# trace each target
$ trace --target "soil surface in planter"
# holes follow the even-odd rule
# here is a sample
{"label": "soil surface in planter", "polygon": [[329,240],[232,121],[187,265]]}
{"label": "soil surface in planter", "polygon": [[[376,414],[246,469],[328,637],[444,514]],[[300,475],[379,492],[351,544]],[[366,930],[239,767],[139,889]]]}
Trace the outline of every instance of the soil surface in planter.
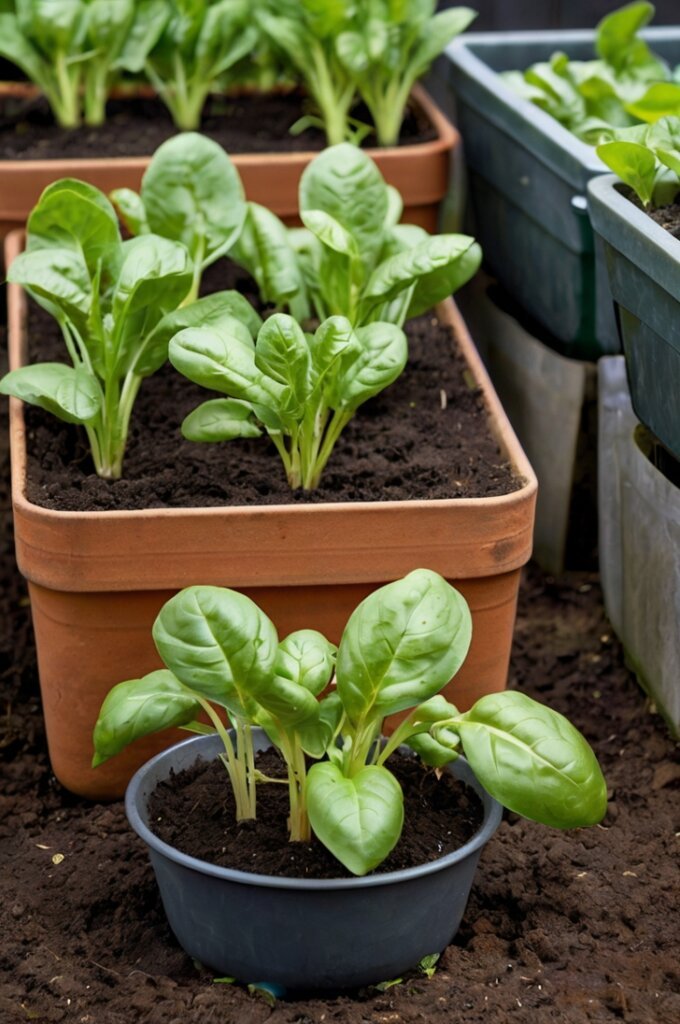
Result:
{"label": "soil surface in planter", "polygon": [[[158,99],[130,99],[109,101],[106,122],[103,126],[66,130],[56,124],[45,101],[40,98],[19,104],[15,98],[0,100],[0,159],[13,160],[60,159],[150,156],[159,145],[177,132],[166,107]],[[299,93],[229,97],[213,97],[207,105],[199,131],[215,140],[230,153],[295,152],[320,150],[326,145],[323,131],[311,127],[298,135],[291,135],[290,128],[306,113],[306,102]],[[410,105],[401,130],[400,145],[408,145],[432,141],[438,136],[430,121],[416,105]],[[370,118],[359,109],[354,116],[370,125]],[[364,145],[374,145],[374,137],[369,135]]]}
{"label": "soil surface in planter", "polygon": [[667,206],[661,207],[648,212],[650,217],[670,234],[676,238],[680,238],[680,204],[676,203]]}
{"label": "soil surface in planter", "polygon": [[0,440],[0,954],[0,1021],[4,1024],[322,1024],[676,1024],[680,1020],[677,859],[680,825],[680,769],[676,745],[625,667],[622,652],[605,619],[596,577],[578,573],[558,583],[531,567],[522,587],[511,673],[512,685],[568,714],[594,745],[609,783],[610,807],[602,827],[562,833],[508,815],[483,852],[465,917],[455,941],[443,953],[431,980],[416,969],[384,992],[372,987],[351,997],[269,1002],[261,994],[215,981],[181,951],[168,929],[145,848],[127,826],[122,804],[93,805],[64,792],[51,775],[44,738],[29,609],[23,584],[14,568],[9,513],[7,439]]}
{"label": "soil surface in planter", "polygon": [[653,209],[645,209],[636,195],[631,189],[624,188],[620,191],[635,205],[649,216],[653,220],[675,238],[680,238],[680,203],[676,202]]}
{"label": "soil surface in planter", "polygon": [[[159,785],[150,798],[149,811],[154,832],[165,842],[196,858],[239,870],[296,878],[332,878],[353,876],[315,839],[308,843],[289,843],[286,825],[289,803],[287,786],[273,784],[257,786],[257,821],[235,823],[235,804],[222,762],[214,761],[210,763],[199,762]],[[397,871],[435,860],[460,848],[475,834],[483,821],[483,808],[476,794],[467,786],[445,773],[440,778],[420,762],[398,754],[390,758],[388,766],[400,782],[404,796],[404,827],[399,843],[374,873]],[[271,778],[286,779],[285,766],[276,752],[268,751],[256,755],[257,768]]]}
{"label": "soil surface in planter", "polygon": [[[326,468],[319,487],[314,492],[290,491],[279,455],[266,437],[215,444],[196,444],[181,438],[180,423],[192,409],[214,395],[185,379],[169,364],[142,384],[132,417],[123,479],[111,482],[95,476],[82,429],[61,422],[42,410],[30,407],[26,409],[28,460],[27,497],[36,504],[67,511],[386,500],[496,496],[506,494],[522,486],[490,432],[485,402],[449,329],[430,315],[417,318],[408,325],[410,361],[398,381],[361,407],[343,433]],[[55,320],[34,304],[29,317],[30,362],[66,360],[64,343]],[[206,292],[235,286],[257,305],[249,276],[224,263],[206,275]]]}

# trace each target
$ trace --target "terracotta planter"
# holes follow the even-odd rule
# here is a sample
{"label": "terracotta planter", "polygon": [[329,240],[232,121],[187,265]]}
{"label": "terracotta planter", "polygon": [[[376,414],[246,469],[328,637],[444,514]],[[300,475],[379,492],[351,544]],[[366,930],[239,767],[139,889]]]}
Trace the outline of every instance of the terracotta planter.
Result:
{"label": "terracotta planter", "polygon": [[[160,665],[149,631],[162,604],[182,586],[199,583],[235,587],[251,595],[275,623],[281,636],[296,628],[315,627],[337,642],[351,610],[373,589],[418,567],[433,568],[458,586],[471,606],[474,626],[471,651],[448,694],[461,709],[483,694],[505,689],[521,567],[530,558],[537,483],[532,470],[510,426],[456,307],[450,300],[438,307],[437,315],[453,327],[474,378],[485,394],[492,430],[524,485],[510,495],[490,498],[100,512],[59,512],[36,506],[25,498],[26,449],[22,403],[10,400],[13,505],[17,562],[29,585],[50,754],[55,774],[66,787],[89,797],[118,797],[135,768],[178,736],[151,737],[95,771],[89,769],[92,730],[101,701],[113,684],[145,673]],[[25,298],[20,286],[9,285],[10,367],[22,365],[26,359]],[[8,264],[20,249],[20,234],[12,233],[5,248]]]}
{"label": "terracotta planter", "polygon": [[[436,231],[439,205],[449,189],[451,153],[461,145],[459,135],[424,89],[417,85],[412,95],[437,130],[438,139],[427,143],[368,150],[388,182],[399,190],[404,200],[404,220]],[[0,229],[23,225],[45,187],[62,177],[72,177],[87,181],[107,193],[116,188],[126,187],[138,190],[145,170],[150,161],[149,157],[0,161]],[[318,153],[309,152],[230,155],[241,176],[248,199],[263,204],[285,220],[295,220],[298,212],[298,186],[302,171]],[[11,83],[12,92],[16,93],[18,83]]]}

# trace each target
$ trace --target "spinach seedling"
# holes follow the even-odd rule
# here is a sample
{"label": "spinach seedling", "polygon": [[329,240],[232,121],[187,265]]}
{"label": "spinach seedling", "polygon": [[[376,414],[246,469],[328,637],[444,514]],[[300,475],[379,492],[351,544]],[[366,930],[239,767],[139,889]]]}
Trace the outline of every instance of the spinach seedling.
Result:
{"label": "spinach seedling", "polygon": [[407,358],[407,341],[402,331],[392,324],[376,323],[354,330],[346,317],[332,317],[322,323],[313,335],[305,333],[292,316],[275,313],[260,326],[255,342],[248,326],[227,316],[219,327],[183,329],[170,341],[169,358],[177,370],[197,384],[220,392],[228,397],[206,401],[182,422],[182,435],[193,441],[225,441],[240,437],[255,437],[266,431],[280,454],[291,488],[315,489],[340,435],[360,405],[390,385],[403,371]]}
{"label": "spinach seedling", "polygon": [[611,132],[610,139],[597,147],[597,155],[621,180],[633,190],[645,209],[673,202],[680,188],[680,117],[666,117],[653,124],[646,124]]}
{"label": "spinach seedling", "polygon": [[358,141],[371,129],[351,121],[350,111],[356,95],[355,85],[336,49],[336,42],[339,35],[351,26],[351,14],[355,5],[343,2],[320,0],[264,0],[256,13],[258,23],[274,47],[283,52],[297,75],[301,78],[319,114],[306,117],[293,128],[299,131],[311,125],[317,125],[325,130],[328,146],[354,139]]}
{"label": "spinach seedling", "polygon": [[[166,668],[115,686],[104,701],[94,731],[94,767],[102,763],[138,738],[173,726],[200,733],[217,731],[224,745],[223,760],[234,792],[237,821],[256,817],[256,786],[269,780],[255,769],[251,726],[264,726],[287,766],[290,803],[289,827],[292,840],[308,840],[310,835],[305,803],[306,783],[306,755],[321,756],[332,739],[339,717],[339,705],[335,694],[318,699],[332,678],[336,649],[320,634],[311,630],[297,631],[280,642],[273,624],[250,599],[232,590],[198,586],[185,589],[165,604],[153,626],[153,638]],[[234,739],[227,730],[216,708],[226,711],[234,726]],[[196,721],[203,711],[212,726]]]}
{"label": "spinach seedling", "polygon": [[426,311],[455,292],[475,274],[481,262],[481,250],[472,237],[459,234],[430,235],[419,226],[399,224],[403,206],[399,193],[385,182],[377,165],[366,153],[347,143],[326,149],[309,164],[302,175],[299,194],[301,218],[305,227],[287,230],[273,214],[251,203],[244,231],[231,255],[255,277],[265,298],[288,307],[301,317],[310,307],[321,321],[331,316],[345,316],[357,328],[380,320],[402,326],[406,320]]}
{"label": "spinach seedling", "polygon": [[186,301],[193,301],[198,297],[202,275],[205,269],[228,252],[235,244],[242,230],[247,211],[243,186],[238,172],[222,147],[209,138],[189,131],[170,139],[158,148],[143,177],[140,194],[128,189],[119,189],[112,192],[111,198],[128,230],[135,236],[153,233],[183,244],[189,251],[194,267],[192,287]]}
{"label": "spinach seedling", "polygon": [[[521,815],[557,828],[579,827],[598,823],[606,811],[606,786],[596,758],[582,735],[563,716],[514,691],[485,696],[464,714],[439,693],[460,668],[471,639],[471,615],[463,597],[434,571],[419,569],[373,593],[358,606],[347,623],[337,652],[336,685],[328,691],[336,655],[335,648],[315,631],[299,631],[279,643],[274,625],[247,596],[216,587],[191,587],[172,598],[160,612],[152,633],[166,668],[115,686],[104,701],[94,732],[95,766],[116,754],[135,739],[174,725],[200,733],[217,730],[225,745],[223,759],[236,794],[237,818],[256,816],[256,786],[272,783],[254,767],[251,726],[262,726],[287,765],[291,810],[289,821],[291,839],[307,840],[310,826],[317,837],[351,873],[362,876],[379,865],[397,844],[403,825],[403,793],[387,762],[401,743],[408,743],[428,764],[441,767],[464,753],[482,785],[498,800]],[[385,716],[409,712],[390,739],[380,740]],[[213,705],[226,710],[234,724],[234,738],[227,732]],[[195,720],[201,710],[208,714],[212,727]]]}
{"label": "spinach seedling", "polygon": [[596,60],[572,61],[565,53],[557,52],[548,61],[538,62],[524,72],[513,71],[502,74],[507,84],[525,98],[543,109],[587,144],[596,145],[610,138],[610,130],[630,127],[641,122],[653,122],[662,117],[680,114],[680,83],[677,76],[663,60],[654,54],[639,33],[651,20],[654,14],[654,5],[647,2],[632,2],[605,16],[597,26],[595,37]]}
{"label": "spinach seedling", "polygon": [[66,178],[47,188],[29,218],[27,251],[13,260],[7,279],[20,285],[58,321],[71,363],[45,363],[26,366],[10,372],[0,382],[0,391],[45,409],[66,422],[84,425],[97,474],[113,480],[121,475],[131,413],[142,380],[157,371],[166,360],[169,341],[180,329],[214,321],[214,308],[249,321],[251,306],[237,293],[221,293],[181,309],[195,277],[191,259],[185,246],[151,233],[123,242],[116,214],[108,199],[96,187]]}
{"label": "spinach seedling", "polygon": [[0,55],[16,64],[44,93],[59,124],[66,128],[78,127],[83,118],[91,126],[104,122],[106,101],[112,83],[122,70],[138,71],[155,43],[164,23],[166,0],[20,0],[11,5],[4,5],[0,13]]}
{"label": "spinach seedling", "polygon": [[239,62],[255,48],[259,34],[251,19],[251,6],[248,0],[163,0],[168,13],[160,39],[145,61],[144,68],[146,75],[169,110],[177,127],[183,130],[194,130],[199,127],[204,106],[209,93],[223,90],[229,85],[230,75]]}
{"label": "spinach seedling", "polygon": [[[606,811],[606,786],[596,759],[586,741],[565,718],[520,693],[508,692],[483,697],[467,712],[462,714],[439,693],[465,659],[471,638],[471,617],[464,597],[436,573],[421,569],[374,592],[357,607],[347,624],[337,654],[336,683],[344,714],[337,744],[328,750],[329,761],[314,763],[307,774],[307,806],[314,833],[353,874],[364,874],[379,864],[397,843],[403,823],[403,800],[399,785],[386,763],[401,743],[410,744],[428,764],[440,767],[464,753],[482,785],[504,805],[525,816],[562,829],[597,823]],[[379,743],[385,716],[404,711],[410,713],[384,744]]]}
{"label": "spinach seedling", "polygon": [[455,37],[466,29],[476,16],[476,12],[467,7],[458,7],[436,13],[437,0],[421,0],[417,3],[405,3],[392,0],[372,0],[372,3],[356,4],[349,28],[339,33],[335,42],[337,55],[371,114],[380,147],[397,145],[408,98],[416,81],[426,73],[435,59]]}

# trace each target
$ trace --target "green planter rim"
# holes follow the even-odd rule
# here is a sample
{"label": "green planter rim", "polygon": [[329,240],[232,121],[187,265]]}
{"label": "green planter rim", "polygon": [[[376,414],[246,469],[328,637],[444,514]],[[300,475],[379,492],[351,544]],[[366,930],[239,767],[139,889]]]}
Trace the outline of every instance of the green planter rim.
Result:
{"label": "green planter rim", "polygon": [[608,174],[593,179],[588,185],[588,206],[594,230],[611,246],[636,265],[676,300],[680,302],[680,241],[672,236],[646,213],[627,198],[620,190],[624,187],[616,175]]}
{"label": "green planter rim", "polygon": [[[567,171],[575,181],[606,173],[607,169],[595,154],[595,149],[582,142],[551,116],[534,104],[513,92],[484,58],[498,49],[506,50],[510,57],[515,49],[528,46],[545,46],[547,51],[563,50],[568,53],[571,47],[593,46],[595,34],[593,30],[548,30],[505,32],[469,33],[450,44],[446,51],[447,57],[464,77],[473,78],[477,87],[484,90],[503,110],[485,110],[485,115],[498,127],[510,132],[514,122],[522,124],[525,141],[530,137],[536,156],[562,176]],[[640,33],[653,49],[656,44],[676,42],[680,45],[680,26],[659,26]],[[503,70],[525,70],[521,67],[509,68]]]}

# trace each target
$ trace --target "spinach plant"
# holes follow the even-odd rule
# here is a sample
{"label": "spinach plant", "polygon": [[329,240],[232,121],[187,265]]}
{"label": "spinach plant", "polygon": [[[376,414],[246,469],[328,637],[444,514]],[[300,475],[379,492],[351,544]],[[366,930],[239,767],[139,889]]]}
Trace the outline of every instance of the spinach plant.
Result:
{"label": "spinach plant", "polygon": [[[606,811],[606,786],[596,758],[582,735],[562,716],[519,693],[509,692],[482,697],[469,712],[461,713],[439,693],[464,661],[471,638],[471,617],[463,597],[434,571],[420,569],[374,592],[360,604],[349,619],[337,651],[336,684],[325,692],[333,674],[335,650],[318,632],[300,631],[279,642],[274,626],[250,599],[233,591],[212,587],[191,587],[172,598],[161,611],[153,629],[155,644],[167,668],[115,686],[104,701],[94,732],[95,766],[116,754],[135,739],[174,725],[195,732],[218,731],[226,748],[223,759],[236,795],[237,818],[256,817],[256,787],[272,783],[254,768],[251,728],[262,725],[287,766],[291,806],[290,839],[307,840],[310,826],[317,837],[352,874],[363,875],[377,867],[397,844],[403,826],[403,794],[387,763],[400,743],[407,742],[430,765],[440,767],[464,753],[482,785],[497,799],[519,814],[561,829],[597,824]],[[385,716],[404,710],[409,713],[390,739],[380,742]],[[233,737],[226,729],[213,704],[227,712],[234,724]],[[209,716],[211,727],[196,720],[202,710]]]}
{"label": "spinach plant", "polygon": [[106,101],[113,80],[122,70],[139,71],[147,54],[155,44],[164,22],[165,0],[17,0],[0,6],[0,55],[16,64],[44,93],[59,124],[67,128],[77,127],[84,118],[88,124],[96,125],[104,122]]}
{"label": "spinach plant", "polygon": [[680,76],[677,68],[673,70],[652,52],[639,33],[652,19],[654,12],[653,4],[635,1],[604,17],[596,28],[595,49],[598,58],[588,61],[571,61],[565,53],[555,53],[549,61],[536,63],[523,73],[512,71],[503,76],[508,84],[526,98],[542,108],[585,142],[595,145],[607,138],[611,128],[623,128],[656,121],[661,117],[680,114]]}
{"label": "spinach plant", "polygon": [[350,27],[336,37],[336,50],[341,63],[354,83],[359,97],[369,109],[380,146],[397,145],[408,98],[416,81],[427,72],[433,61],[455,37],[466,29],[476,16],[476,12],[466,7],[453,8],[436,13],[437,0],[370,0],[355,5]]}
{"label": "spinach plant", "polygon": [[426,311],[456,291],[472,277],[481,263],[481,250],[471,237],[458,234],[429,235],[422,227],[399,224],[403,204],[397,191],[386,184],[377,165],[366,153],[347,143],[326,149],[308,165],[301,178],[299,197],[303,229],[287,229],[270,213],[251,203],[244,232],[231,255],[255,276],[265,298],[302,316],[310,307],[321,321],[331,316],[346,316],[356,328],[378,321],[403,325],[406,320]]}
{"label": "spinach plant", "polygon": [[347,143],[328,148],[308,165],[301,179],[299,197],[304,228],[288,229],[273,212],[258,204],[245,202],[240,178],[223,149],[212,140],[189,132],[161,145],[144,177],[140,195],[128,189],[116,190],[111,196],[130,233],[137,235],[152,231],[188,246],[196,267],[192,295],[197,295],[202,269],[227,253],[253,275],[263,300],[303,321],[313,312],[319,320],[344,315],[357,328],[376,321],[389,321],[399,326],[453,293],[473,276],[481,260],[481,250],[470,236],[449,234],[431,236],[418,226],[399,224],[403,204],[397,191],[386,184],[375,162],[366,153]]}
{"label": "spinach plant", "polygon": [[317,124],[325,131],[328,145],[333,145],[352,139],[359,141],[371,128],[354,123],[349,114],[356,97],[355,84],[337,51],[336,42],[341,33],[350,28],[352,15],[358,4],[345,0],[263,0],[256,12],[257,21],[273,47],[283,52],[297,74],[302,80],[318,114],[303,119],[296,127],[301,130],[311,124]]}
{"label": "spinach plant", "polygon": [[[103,703],[94,732],[94,766],[102,763],[139,737],[173,726],[200,733],[217,731],[226,749],[222,757],[234,792],[237,820],[256,818],[258,784],[267,780],[255,769],[252,738],[252,725],[264,726],[285,760],[288,772],[291,813],[289,823],[292,840],[309,840],[309,823],[305,806],[306,780],[306,756],[321,756],[333,737],[339,718],[339,704],[334,694],[318,699],[332,678],[336,649],[318,632],[302,629],[279,642],[274,625],[248,597],[227,589],[197,585],[183,590],[164,605],[153,627],[154,642],[166,668],[115,686]],[[226,712],[233,723],[233,740],[216,708]],[[208,717],[209,727],[196,720],[201,711]]]}
{"label": "spinach plant", "polygon": [[407,358],[407,341],[401,329],[388,323],[374,323],[355,330],[345,317],[332,317],[324,321],[313,335],[305,333],[295,319],[285,314],[273,314],[259,328],[255,342],[250,329],[239,320],[226,318],[218,328],[199,327],[178,332],[169,343],[169,358],[176,369],[198,385],[223,393],[226,398],[208,400],[187,416],[182,425],[182,434],[191,441],[225,441],[240,437],[255,437],[266,431],[279,452],[291,488],[315,489],[337,441],[359,406],[391,384],[403,371]]}
{"label": "spinach plant", "polygon": [[242,230],[247,211],[243,187],[239,174],[222,147],[203,135],[189,132],[171,138],[158,148],[143,177],[140,194],[128,189],[117,189],[110,196],[129,232],[137,236],[153,233],[186,246],[194,264],[194,276],[188,302],[198,297],[203,271],[233,248]]}
{"label": "spinach plant", "polygon": [[123,242],[114,208],[98,189],[77,180],[64,179],[47,188],[29,218],[27,251],[13,260],[7,279],[22,285],[30,295],[58,321],[72,366],[57,362],[29,365],[10,372],[0,382],[0,391],[45,409],[67,422],[85,426],[96,471],[102,477],[114,479],[121,475],[131,412],[142,380],[156,371],[166,361],[169,339],[180,330],[210,320],[215,305],[247,321],[251,306],[238,294],[225,292],[181,309],[195,275],[186,246],[151,233]]}
{"label": "spinach plant", "polygon": [[242,59],[254,49],[258,40],[258,32],[252,20],[250,3],[246,0],[163,0],[169,12],[160,39],[146,59],[144,67],[146,75],[169,110],[177,127],[183,130],[198,129],[208,94],[229,86],[229,76]]}
{"label": "spinach plant", "polygon": [[604,142],[597,147],[597,156],[633,190],[645,209],[673,202],[680,189],[680,117],[668,117],[650,125],[645,124],[611,132],[609,141]]}

